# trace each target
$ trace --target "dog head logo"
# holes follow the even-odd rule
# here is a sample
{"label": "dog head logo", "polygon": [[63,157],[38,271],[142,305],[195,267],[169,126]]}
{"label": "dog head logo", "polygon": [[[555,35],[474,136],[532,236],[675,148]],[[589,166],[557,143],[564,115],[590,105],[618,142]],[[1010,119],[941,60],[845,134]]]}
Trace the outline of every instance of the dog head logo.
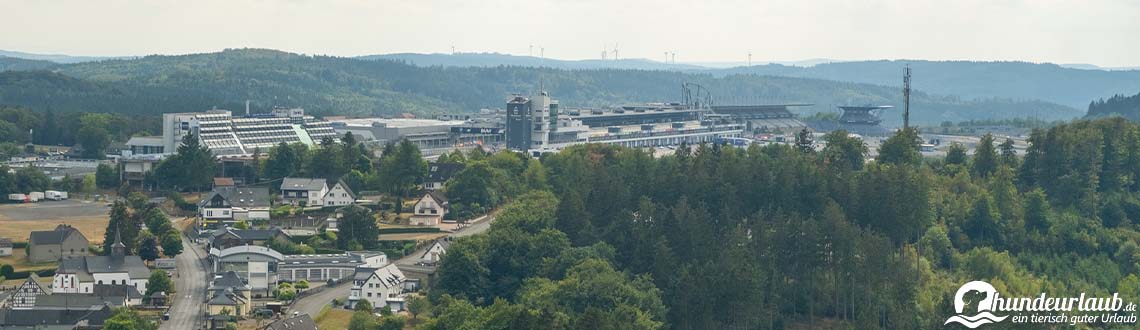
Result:
{"label": "dog head logo", "polygon": [[[959,314],[948,318],[944,324],[957,323],[972,329],[985,324],[1000,322],[1006,319],[1008,316],[999,317],[992,314],[993,301],[997,294],[996,289],[988,283],[983,281],[973,281],[967,283],[958,289],[954,298],[955,313]],[[967,306],[977,306],[971,311]]]}

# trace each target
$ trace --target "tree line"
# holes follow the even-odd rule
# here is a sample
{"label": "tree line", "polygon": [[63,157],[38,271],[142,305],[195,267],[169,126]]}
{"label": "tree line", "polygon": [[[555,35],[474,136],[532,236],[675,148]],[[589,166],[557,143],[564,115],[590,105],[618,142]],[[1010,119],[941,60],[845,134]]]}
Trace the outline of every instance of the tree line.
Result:
{"label": "tree line", "polygon": [[641,150],[598,145],[577,146],[540,159],[547,187],[525,188],[507,203],[486,235],[458,239],[443,258],[435,286],[428,292],[432,306],[421,329],[492,328],[608,328],[679,329],[821,327],[916,329],[944,328],[943,321],[953,313],[952,294],[964,282],[984,279],[1007,296],[1063,295],[1078,292],[1140,297],[1140,250],[1135,242],[1140,216],[1139,186],[1134,179],[1140,172],[1140,126],[1120,119],[1068,123],[1034,131],[1027,151],[1015,151],[1011,142],[985,136],[972,156],[959,146],[946,158],[924,158],[918,151],[918,132],[904,129],[884,142],[877,160],[866,161],[866,145],[842,132],[827,134],[823,150],[776,145],[741,148],[706,145],[679,148],[675,155],[656,158]]}

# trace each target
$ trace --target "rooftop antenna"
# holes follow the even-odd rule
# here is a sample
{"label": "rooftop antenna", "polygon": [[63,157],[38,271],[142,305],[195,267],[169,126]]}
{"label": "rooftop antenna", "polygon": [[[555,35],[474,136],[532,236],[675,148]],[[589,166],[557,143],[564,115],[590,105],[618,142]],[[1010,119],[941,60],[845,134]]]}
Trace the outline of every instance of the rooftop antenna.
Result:
{"label": "rooftop antenna", "polygon": [[911,89],[911,70],[908,63],[905,68],[904,72],[904,76],[903,97],[904,97],[903,126],[904,130],[909,128],[909,101]]}

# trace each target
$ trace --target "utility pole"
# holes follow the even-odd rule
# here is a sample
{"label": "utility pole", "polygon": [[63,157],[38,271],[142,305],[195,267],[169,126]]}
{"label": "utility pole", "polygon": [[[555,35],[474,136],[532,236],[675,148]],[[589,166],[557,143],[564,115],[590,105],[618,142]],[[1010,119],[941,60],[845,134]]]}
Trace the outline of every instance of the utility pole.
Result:
{"label": "utility pole", "polygon": [[911,89],[911,70],[907,64],[904,73],[904,80],[903,93],[904,101],[903,122],[903,126],[904,130],[909,128],[909,101]]}

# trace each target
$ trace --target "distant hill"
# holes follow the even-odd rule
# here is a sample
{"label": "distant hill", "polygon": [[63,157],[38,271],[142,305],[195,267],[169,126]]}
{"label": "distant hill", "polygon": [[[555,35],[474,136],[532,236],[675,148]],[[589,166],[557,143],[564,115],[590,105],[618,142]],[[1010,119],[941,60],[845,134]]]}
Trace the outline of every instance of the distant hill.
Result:
{"label": "distant hill", "polygon": [[125,59],[131,57],[108,57],[86,56],[76,56],[53,54],[39,54],[4,50],[0,50],[0,56],[33,60],[39,60],[65,64],[77,63],[113,59]]}
{"label": "distant hill", "polygon": [[511,66],[534,67],[545,67],[561,69],[626,69],[649,70],[688,70],[707,69],[707,67],[687,64],[671,64],[643,59],[597,60],[562,60],[529,56],[522,56],[494,53],[422,54],[418,53],[398,53],[396,54],[372,55],[358,57],[356,58],[368,60],[390,60],[403,61],[416,66],[477,67]]}
{"label": "distant hill", "polygon": [[1097,118],[1111,116],[1121,116],[1134,121],[1140,121],[1140,92],[1135,95],[1130,96],[1120,95],[1116,95],[1107,99],[1101,99],[1094,101],[1089,105],[1087,118]]}
{"label": "distant hill", "polygon": [[57,63],[41,60],[32,60],[12,57],[0,56],[0,71],[19,70],[41,70],[53,67],[57,65]]}
{"label": "distant hill", "polygon": [[914,88],[932,93],[961,96],[967,98],[982,98],[995,97],[1015,99],[1035,99],[1058,103],[1083,109],[1089,100],[1133,92],[1140,89],[1140,70],[1112,71],[1066,68],[1053,64],[1038,64],[1023,62],[918,61],[901,61],[867,61],[818,64],[810,67],[795,67],[779,65],[768,65],[705,71],[713,75],[752,74],[812,78],[901,87],[903,66],[909,64],[913,71],[912,84]]}
{"label": "distant hill", "polygon": [[[499,66],[493,67],[419,67],[396,61],[301,55],[262,49],[240,49],[214,53],[174,56],[151,56],[128,60],[109,60],[57,66],[54,71],[8,72],[0,74],[0,104],[22,105],[34,109],[49,107],[58,112],[73,111],[100,111],[156,114],[164,112],[205,110],[213,106],[237,110],[246,99],[251,100],[254,111],[263,111],[275,105],[304,107],[314,114],[363,116],[411,113],[422,115],[502,107],[510,94],[536,92],[540,83],[567,108],[611,106],[632,103],[680,100],[680,84],[691,81],[707,87],[721,104],[740,103],[814,103],[800,110],[806,113],[833,111],[835,106],[849,104],[902,104],[898,87],[811,79],[737,74],[720,76],[710,74],[667,71],[602,69],[594,70],[572,70]],[[1036,117],[1046,120],[1069,119],[1082,116],[1084,111],[1051,103],[991,98],[977,100],[927,94],[918,90],[912,97],[913,121],[931,123],[968,120]],[[887,124],[899,122],[897,113],[886,113]]]}

